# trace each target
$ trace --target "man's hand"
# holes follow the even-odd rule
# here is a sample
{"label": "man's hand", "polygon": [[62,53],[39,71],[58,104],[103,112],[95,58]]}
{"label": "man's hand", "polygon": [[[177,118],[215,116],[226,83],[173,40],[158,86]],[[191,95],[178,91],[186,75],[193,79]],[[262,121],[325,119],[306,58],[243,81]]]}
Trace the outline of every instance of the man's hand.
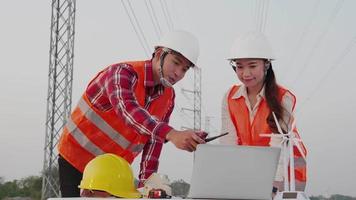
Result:
{"label": "man's hand", "polygon": [[192,130],[178,131],[173,129],[166,135],[166,138],[169,142],[170,141],[179,149],[185,150],[191,152],[196,150],[196,146],[199,144],[205,144],[205,141],[200,137],[193,131]]}

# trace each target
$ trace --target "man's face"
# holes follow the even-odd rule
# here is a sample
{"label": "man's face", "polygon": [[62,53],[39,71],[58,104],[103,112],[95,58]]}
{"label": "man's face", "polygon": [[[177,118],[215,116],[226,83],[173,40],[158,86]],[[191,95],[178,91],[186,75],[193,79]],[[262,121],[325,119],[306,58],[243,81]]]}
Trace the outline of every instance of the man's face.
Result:
{"label": "man's face", "polygon": [[170,82],[173,85],[182,79],[185,75],[185,74],[189,69],[191,65],[191,62],[181,55],[176,53],[168,53],[164,60],[163,68],[163,72],[164,78]]}

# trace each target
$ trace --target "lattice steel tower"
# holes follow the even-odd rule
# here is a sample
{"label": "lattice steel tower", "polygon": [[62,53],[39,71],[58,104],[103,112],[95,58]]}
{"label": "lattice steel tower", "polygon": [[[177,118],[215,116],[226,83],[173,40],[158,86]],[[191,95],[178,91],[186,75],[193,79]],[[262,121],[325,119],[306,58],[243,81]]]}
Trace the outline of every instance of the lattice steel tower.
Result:
{"label": "lattice steel tower", "polygon": [[201,130],[201,69],[197,67],[194,67],[194,89],[193,91],[184,89],[182,89],[182,92],[188,92],[193,94],[194,96],[194,107],[193,109],[189,108],[182,108],[183,113],[186,110],[193,112],[194,116],[194,125],[193,130],[197,131],[200,130]]}
{"label": "lattice steel tower", "polygon": [[58,168],[58,164],[57,160],[58,152],[56,147],[61,133],[61,131],[71,110],[72,92],[73,68],[74,49],[75,17],[76,4],[74,0],[52,0],[51,26],[49,60],[48,89],[47,104],[45,141],[44,154],[42,193],[42,199],[46,199],[50,197],[59,197],[60,195],[59,189]]}

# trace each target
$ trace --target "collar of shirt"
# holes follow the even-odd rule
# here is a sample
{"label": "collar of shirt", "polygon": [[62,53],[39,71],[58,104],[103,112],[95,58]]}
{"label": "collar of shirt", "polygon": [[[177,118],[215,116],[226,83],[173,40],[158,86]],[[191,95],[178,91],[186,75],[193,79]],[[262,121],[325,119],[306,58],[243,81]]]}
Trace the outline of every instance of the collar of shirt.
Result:
{"label": "collar of shirt", "polygon": [[163,94],[164,88],[164,86],[160,84],[155,86],[154,84],[153,75],[153,71],[152,60],[146,60],[145,63],[144,68],[145,66],[145,76],[144,85],[146,89],[147,94],[152,98],[155,98],[162,94]]}
{"label": "collar of shirt", "polygon": [[[232,99],[239,99],[237,98],[243,97],[248,100],[247,89],[245,85],[241,85],[239,88],[232,97]],[[257,99],[260,99],[265,98],[265,85],[264,85],[260,92],[257,95]]]}

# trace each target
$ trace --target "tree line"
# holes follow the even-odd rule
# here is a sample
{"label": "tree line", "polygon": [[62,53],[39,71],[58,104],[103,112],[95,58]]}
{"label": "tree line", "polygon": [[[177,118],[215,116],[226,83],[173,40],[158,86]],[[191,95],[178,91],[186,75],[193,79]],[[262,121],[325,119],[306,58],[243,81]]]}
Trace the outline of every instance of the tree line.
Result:
{"label": "tree line", "polygon": [[[42,180],[42,176],[30,176],[20,180],[6,181],[5,183],[4,178],[0,177],[0,200],[6,199],[10,199],[16,197],[21,197],[28,198],[34,200],[40,200],[41,198]],[[189,192],[190,184],[181,179],[177,180],[171,182],[172,194],[174,196],[183,198],[187,197]],[[356,200],[355,197],[346,196],[338,194],[334,194],[329,197],[325,197],[321,195],[317,196],[311,196],[310,199],[313,200]]]}
{"label": "tree line", "polygon": [[16,197],[28,197],[34,200],[40,200],[41,198],[42,178],[43,177],[37,176],[30,176],[20,180],[6,181],[5,183],[4,178],[0,177],[0,199],[2,200],[7,198]]}

